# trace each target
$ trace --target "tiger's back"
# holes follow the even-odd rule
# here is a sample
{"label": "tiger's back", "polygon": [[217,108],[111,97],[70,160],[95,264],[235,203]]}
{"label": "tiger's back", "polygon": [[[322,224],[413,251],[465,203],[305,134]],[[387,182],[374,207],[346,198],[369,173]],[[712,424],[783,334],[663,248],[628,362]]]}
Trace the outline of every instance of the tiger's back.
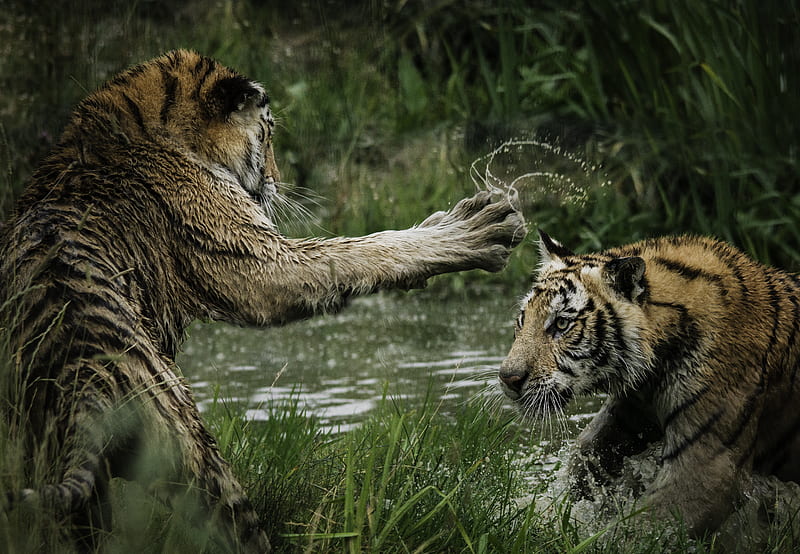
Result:
{"label": "tiger's back", "polygon": [[[257,89],[238,74],[197,54],[179,51],[126,71],[79,104],[53,153],[40,165],[18,202],[0,241],[0,276],[3,312],[12,362],[9,395],[13,408],[11,428],[29,436],[30,458],[49,461],[48,484],[22,491],[18,501],[36,501],[73,521],[74,529],[108,529],[112,520],[104,499],[111,476],[129,476],[145,454],[130,445],[145,442],[157,446],[158,454],[147,462],[160,465],[160,478],[210,490],[224,513],[221,537],[259,552],[270,549],[257,517],[200,418],[190,390],[173,361],[188,325],[196,316],[208,314],[203,298],[192,293],[173,241],[181,222],[168,198],[174,189],[184,190],[190,205],[193,185],[204,183],[214,171],[205,160],[204,149],[217,148],[231,139],[211,136],[227,95],[256,94]],[[196,95],[197,111],[189,114],[187,106]],[[266,117],[259,124],[267,129]]]}
{"label": "tiger's back", "polygon": [[749,471],[800,482],[800,385],[796,376],[800,365],[800,279],[795,275],[759,264],[725,243],[702,237],[669,237],[648,240],[594,254],[576,255],[543,234],[541,251],[543,261],[533,290],[523,303],[521,321],[515,342],[499,373],[506,393],[531,415],[540,414],[544,405],[559,408],[572,396],[597,392],[609,393],[608,402],[578,438],[580,451],[600,461],[594,474],[618,472],[622,457],[642,450],[649,440],[662,440],[661,470],[647,493],[648,502],[664,512],[677,505],[692,529],[698,532],[715,528],[732,508]]}
{"label": "tiger's back", "polygon": [[[800,436],[800,391],[797,374],[800,369],[800,279],[797,275],[759,264],[727,244],[706,238],[685,237],[647,242],[608,252],[612,257],[641,256],[650,269],[645,275],[651,295],[645,302],[673,313],[661,323],[652,309],[653,320],[658,326],[669,325],[671,330],[659,329],[655,337],[654,359],[661,374],[658,398],[670,399],[656,409],[664,415],[663,426],[685,426],[684,440],[665,445],[662,459],[674,458],[701,438],[700,428],[718,433],[723,446],[735,453],[735,464],[740,467],[752,466],[758,472],[800,482]],[[692,435],[687,430],[698,428]]]}

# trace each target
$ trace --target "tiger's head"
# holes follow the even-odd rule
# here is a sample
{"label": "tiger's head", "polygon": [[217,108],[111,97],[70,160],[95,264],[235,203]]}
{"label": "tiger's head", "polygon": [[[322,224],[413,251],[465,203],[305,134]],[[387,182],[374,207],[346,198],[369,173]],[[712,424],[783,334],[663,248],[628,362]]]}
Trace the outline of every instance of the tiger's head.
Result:
{"label": "tiger's head", "polygon": [[617,257],[604,254],[576,255],[540,230],[540,264],[533,288],[521,302],[521,311],[516,323],[514,344],[499,370],[500,385],[505,394],[517,404],[524,416],[538,418],[560,413],[563,407],[573,396],[596,392],[619,393],[637,387],[649,373],[649,349],[644,335],[647,324],[644,306],[648,295],[644,259],[634,256]]}
{"label": "tiger's head", "polygon": [[119,159],[121,153],[130,153],[138,145],[151,150],[154,145],[169,149],[179,149],[181,155],[202,166],[217,179],[238,184],[258,203],[266,206],[277,192],[277,183],[280,179],[272,146],[272,139],[275,122],[269,106],[269,99],[262,85],[211,59],[191,51],[177,50],[124,71],[80,103],[62,137],[61,144],[67,145],[85,142],[87,136],[102,137],[101,143],[81,148],[83,156],[96,155],[105,166],[108,159]]}

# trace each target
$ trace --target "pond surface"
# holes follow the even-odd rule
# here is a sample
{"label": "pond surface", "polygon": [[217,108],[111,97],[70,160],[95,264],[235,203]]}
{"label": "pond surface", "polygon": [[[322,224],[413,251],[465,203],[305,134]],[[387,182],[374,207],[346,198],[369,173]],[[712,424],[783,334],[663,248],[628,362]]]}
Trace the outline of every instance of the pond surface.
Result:
{"label": "pond surface", "polygon": [[322,316],[276,328],[250,329],[221,324],[195,324],[178,363],[192,386],[201,409],[212,400],[217,389],[222,398],[242,403],[249,417],[257,420],[266,416],[261,406],[294,394],[305,408],[325,425],[344,430],[357,423],[377,405],[384,393],[413,407],[421,403],[427,394],[444,401],[443,411],[453,410],[496,379],[494,374],[511,344],[513,336],[512,325],[517,310],[515,298],[494,298],[486,296],[461,300],[447,300],[422,291],[409,293],[387,293],[356,299],[339,314]]}
{"label": "pond surface", "polygon": [[[332,430],[346,430],[358,423],[377,406],[384,394],[412,408],[421,404],[427,396],[434,402],[441,402],[440,412],[451,413],[476,395],[498,396],[496,372],[513,341],[513,324],[519,308],[514,294],[471,296],[446,300],[424,290],[408,293],[386,293],[357,299],[339,314],[317,317],[278,328],[250,329],[221,324],[195,324],[178,363],[191,383],[201,410],[218,394],[221,398],[239,403],[253,419],[265,418],[267,404],[295,395],[305,409]],[[492,406],[509,406],[506,402],[495,398]]]}

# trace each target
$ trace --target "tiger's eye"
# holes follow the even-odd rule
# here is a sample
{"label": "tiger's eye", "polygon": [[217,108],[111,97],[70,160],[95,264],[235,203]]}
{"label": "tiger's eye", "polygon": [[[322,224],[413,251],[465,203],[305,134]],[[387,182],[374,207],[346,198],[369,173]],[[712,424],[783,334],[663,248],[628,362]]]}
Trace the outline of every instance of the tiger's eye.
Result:
{"label": "tiger's eye", "polygon": [[553,321],[548,329],[554,338],[557,338],[564,334],[572,325],[572,321],[568,318],[560,316]]}

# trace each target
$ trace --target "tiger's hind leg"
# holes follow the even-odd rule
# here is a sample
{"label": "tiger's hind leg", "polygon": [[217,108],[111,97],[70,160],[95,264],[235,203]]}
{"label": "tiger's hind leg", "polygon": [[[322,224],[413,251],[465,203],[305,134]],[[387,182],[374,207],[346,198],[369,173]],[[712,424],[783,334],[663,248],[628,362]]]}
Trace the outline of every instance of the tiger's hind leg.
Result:
{"label": "tiger's hind leg", "polygon": [[[148,425],[154,435],[163,434],[167,429],[171,436],[158,439],[156,443],[168,442],[173,445],[177,463],[181,466],[178,470],[184,477],[180,480],[188,486],[181,491],[168,491],[171,497],[169,504],[180,503],[182,498],[189,498],[189,505],[196,501],[203,507],[199,513],[192,515],[193,506],[187,506],[186,517],[199,519],[194,524],[204,527],[213,542],[223,542],[228,550],[250,553],[270,552],[271,548],[267,535],[262,529],[260,519],[227,461],[223,457],[215,440],[206,428],[197,408],[188,393],[188,388],[181,383],[176,385],[169,391],[153,398],[159,404],[156,409],[146,411],[151,416],[155,416]],[[181,413],[180,419],[165,421],[167,414]]]}
{"label": "tiger's hind leg", "polygon": [[[91,385],[83,387],[77,398],[71,397],[59,407],[64,426],[63,443],[56,450],[56,458],[60,473],[54,476],[57,481],[34,488],[24,489],[17,495],[16,501],[40,507],[59,519],[66,518],[71,522],[69,535],[74,542],[91,549],[96,549],[106,532],[111,530],[111,514],[108,499],[108,484],[111,474],[107,456],[118,445],[130,438],[135,425],[131,422],[123,423],[126,419],[117,411],[112,410],[111,400]],[[108,425],[111,420],[115,421],[113,428]],[[44,460],[52,465],[54,460]]]}

